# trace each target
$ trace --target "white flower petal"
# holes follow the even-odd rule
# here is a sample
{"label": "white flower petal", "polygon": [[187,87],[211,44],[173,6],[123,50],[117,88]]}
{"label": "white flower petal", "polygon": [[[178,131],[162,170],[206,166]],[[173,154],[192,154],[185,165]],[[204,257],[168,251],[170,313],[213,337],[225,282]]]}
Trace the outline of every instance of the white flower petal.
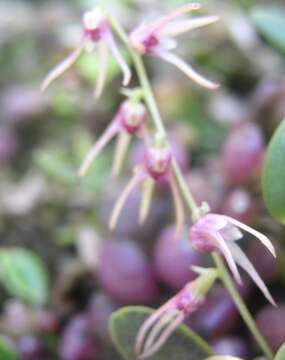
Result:
{"label": "white flower petal", "polygon": [[269,291],[265,284],[259,275],[250,261],[242,250],[236,243],[233,242],[229,244],[229,245],[231,252],[233,255],[235,260],[238,264],[240,266],[246,271],[268,300],[272,305],[276,305],[276,304]]}
{"label": "white flower petal", "polygon": [[163,35],[170,36],[176,36],[192,30],[195,29],[209,25],[218,21],[220,17],[216,16],[202,16],[204,17],[199,17],[191,19],[185,20],[181,20],[174,23],[168,25],[162,32]]}
{"label": "white flower petal", "polygon": [[100,42],[98,45],[98,50],[99,54],[98,58],[99,64],[97,75],[98,73],[94,94],[96,99],[98,99],[101,95],[103,91],[105,85],[107,73],[108,57],[108,48],[104,42]]}
{"label": "white flower petal", "polygon": [[68,57],[50,71],[44,80],[41,86],[41,91],[45,91],[49,85],[67,70],[73,65],[81,54],[88,40],[84,35],[82,39],[79,44]]}
{"label": "white flower petal", "polygon": [[276,253],[273,245],[269,239],[263,234],[246,225],[243,223],[239,222],[239,221],[228,216],[224,216],[228,219],[229,222],[238,227],[246,231],[254,236],[258,239],[259,239],[262,244],[269,250],[274,257],[276,257]]}
{"label": "white flower petal", "polygon": [[81,166],[79,172],[79,176],[83,178],[86,174],[91,165],[94,160],[110,140],[118,133],[119,129],[119,127],[116,121],[116,119],[114,119],[111,124],[110,124],[102,135],[92,148],[90,149],[85,158]]}
{"label": "white flower petal", "polygon": [[128,85],[131,79],[131,72],[129,68],[129,67],[125,61],[118,48],[111,32],[107,31],[105,35],[104,33],[104,38],[107,44],[115,59],[121,68],[121,69],[123,73],[123,85],[126,86]]}
{"label": "white flower petal", "polygon": [[238,270],[236,265],[235,260],[230,250],[229,246],[223,238],[220,233],[219,234],[218,232],[214,234],[214,238],[218,244],[218,246],[220,250],[224,256],[231,271],[234,277],[238,284],[242,284],[242,281]]}
{"label": "white flower petal", "polygon": [[172,64],[178,68],[190,78],[200,85],[207,88],[212,90],[216,89],[220,86],[219,85],[215,83],[208,80],[201,75],[197,73],[194,69],[180,58],[174,54],[170,52],[166,51],[157,51],[153,54]]}

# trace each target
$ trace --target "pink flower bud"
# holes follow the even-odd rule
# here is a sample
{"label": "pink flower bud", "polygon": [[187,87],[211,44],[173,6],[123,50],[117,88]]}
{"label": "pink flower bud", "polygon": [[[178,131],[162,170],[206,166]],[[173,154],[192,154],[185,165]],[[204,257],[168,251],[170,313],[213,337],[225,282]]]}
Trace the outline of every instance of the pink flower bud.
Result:
{"label": "pink flower bud", "polygon": [[125,101],[121,106],[118,115],[118,119],[121,125],[124,129],[126,131],[130,134],[133,134],[138,132],[142,127],[145,121],[146,115],[146,110],[145,106],[141,103],[139,102]]}
{"label": "pink flower bud", "polygon": [[171,163],[171,153],[169,149],[167,148],[161,148],[153,147],[148,149],[147,148],[144,159],[144,164],[148,174],[156,180],[164,176],[169,172]]}

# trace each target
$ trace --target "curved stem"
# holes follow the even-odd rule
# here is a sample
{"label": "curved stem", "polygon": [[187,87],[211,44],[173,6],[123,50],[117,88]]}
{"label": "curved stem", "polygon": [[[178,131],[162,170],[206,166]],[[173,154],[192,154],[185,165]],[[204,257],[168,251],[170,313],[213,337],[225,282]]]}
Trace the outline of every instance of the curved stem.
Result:
{"label": "curved stem", "polygon": [[[148,107],[157,131],[164,137],[167,144],[167,133],[154,96],[141,56],[134,51],[130,45],[128,36],[115,18],[111,14],[106,14],[114,30],[127,47],[132,57],[136,71],[137,72],[140,84],[144,92],[145,101]],[[268,359],[273,359],[273,354],[265,339],[259,330],[253,318],[236,288],[228,270],[219,254],[213,254],[213,258],[220,275],[220,277],[231,296],[240,313],[241,316],[251,332],[261,349]],[[176,159],[173,159],[172,166],[181,191],[189,208],[192,213],[193,218],[197,218],[199,216],[200,210],[190,190]]]}

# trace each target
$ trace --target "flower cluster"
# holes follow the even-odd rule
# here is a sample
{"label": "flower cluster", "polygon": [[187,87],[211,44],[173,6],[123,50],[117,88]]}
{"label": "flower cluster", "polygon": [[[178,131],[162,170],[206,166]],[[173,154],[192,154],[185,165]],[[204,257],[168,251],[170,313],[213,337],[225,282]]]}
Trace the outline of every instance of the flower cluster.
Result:
{"label": "flower cluster", "polygon": [[[144,102],[146,94],[140,88],[138,91],[129,89],[124,91],[128,97],[120,106],[113,119],[99,139],[87,154],[79,170],[79,177],[85,176],[93,161],[103,149],[114,137],[118,135],[118,143],[114,159],[113,172],[116,176],[119,172],[132,135],[136,135],[142,138],[145,145],[145,152],[144,159],[133,168],[133,175],[116,202],[110,217],[110,228],[114,229],[121,213],[130,195],[138,186],[142,185],[142,199],[138,222],[143,223],[148,214],[156,181],[163,179],[169,184],[173,199],[175,211],[177,235],[184,224],[184,206],[178,185],[178,177],[174,174],[175,164],[172,149],[165,139],[164,132],[158,134],[154,139],[150,137],[146,124],[147,111]],[[276,256],[273,245],[266,236],[244,224],[228,216],[210,213],[204,214],[209,210],[205,204],[192,213],[195,222],[189,231],[189,237],[192,244],[195,249],[202,252],[217,252],[223,255],[236,281],[241,284],[241,277],[237,266],[242,268],[248,273],[267,299],[273,304],[275,303],[265,284],[237,242],[243,236],[241,229],[256,237],[270,252],[274,256]],[[149,24],[143,24],[134,29],[129,36],[129,41],[132,48],[140,54],[158,57],[174,65],[189,77],[200,85],[210,89],[216,89],[219,85],[204,78],[172,51],[177,47],[176,37],[191,30],[211,24],[218,20],[218,16],[205,16],[188,19],[182,17],[187,13],[200,9],[201,5],[197,3],[191,3],[180,7],[169,14]],[[189,283],[171,299],[150,316],[142,325],[136,339],[135,351],[139,359],[147,358],[156,352],[165,342],[178,325],[182,323],[187,316],[202,306],[206,295],[218,277],[217,271],[212,269],[198,269],[199,276],[193,281]],[[74,51],[60,64],[48,74],[42,85],[43,90],[73,64],[85,49],[93,48],[97,43],[100,51],[99,62],[98,79],[95,91],[97,97],[101,94],[104,87],[106,74],[106,57],[109,49],[123,71],[123,86],[128,85],[131,77],[131,73],[115,42],[110,25],[107,19],[98,7],[83,15],[83,33],[81,41]]]}

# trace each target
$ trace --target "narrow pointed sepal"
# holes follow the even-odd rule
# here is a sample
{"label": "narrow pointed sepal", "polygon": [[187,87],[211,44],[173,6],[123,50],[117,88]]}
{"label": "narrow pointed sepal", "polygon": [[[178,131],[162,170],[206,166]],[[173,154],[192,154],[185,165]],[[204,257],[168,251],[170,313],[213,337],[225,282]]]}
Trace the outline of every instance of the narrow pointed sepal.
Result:
{"label": "narrow pointed sepal", "polygon": [[121,69],[123,74],[123,86],[127,86],[129,83],[131,79],[131,73],[130,69],[128,65],[121,54],[118,48],[111,32],[109,30],[105,35],[105,40],[114,58],[117,62]]}
{"label": "narrow pointed sepal", "polygon": [[130,144],[131,138],[129,134],[124,131],[122,131],[118,136],[115,151],[113,163],[112,174],[115,178],[119,175],[122,168],[125,157]]}
{"label": "narrow pointed sepal", "polygon": [[109,225],[110,229],[114,230],[118,221],[120,215],[124,207],[126,202],[133,191],[144,179],[146,175],[144,174],[140,168],[136,168],[134,172],[133,176],[130,180],[120,196],[115,204],[115,205],[111,214]]}
{"label": "narrow pointed sepal", "polygon": [[183,202],[175,179],[171,171],[169,179],[171,191],[172,193],[173,200],[175,212],[175,225],[176,223],[175,230],[175,239],[178,239],[180,234],[181,234],[184,224],[185,220],[185,215]]}
{"label": "narrow pointed sepal", "polygon": [[95,89],[94,92],[94,97],[97,99],[101,96],[105,86],[107,74],[108,58],[108,48],[104,42],[100,42],[98,45],[99,56],[98,57],[99,64],[98,69]]}
{"label": "narrow pointed sepal", "polygon": [[213,82],[207,79],[195,71],[192,67],[179,57],[174,54],[174,53],[166,51],[156,51],[154,55],[155,55],[170,63],[175,66],[181,71],[198,84],[210,90],[216,90],[219,86],[219,84]]}
{"label": "narrow pointed sepal", "polygon": [[155,183],[153,179],[149,177],[147,177],[144,181],[142,191],[142,195],[139,213],[139,224],[141,224],[142,225],[145,221],[149,212],[154,190]]}
{"label": "narrow pointed sepal", "polygon": [[92,163],[98,155],[107,144],[118,132],[120,128],[119,127],[115,119],[107,128],[100,138],[99,139],[95,144],[89,151],[86,156],[80,168],[78,173],[79,177],[84,177],[89,169]]}
{"label": "narrow pointed sepal", "polygon": [[250,261],[240,247],[234,242],[233,241],[230,245],[229,243],[230,250],[233,255],[236,262],[236,263],[244,269],[252,279],[253,281],[258,287],[267,299],[272,305],[276,306],[276,304],[274,300],[264,282],[259,275]]}
{"label": "narrow pointed sepal", "polygon": [[50,84],[59,77],[73,65],[77,60],[81,54],[87,42],[87,37],[83,36],[79,44],[70,55],[59,64],[56,66],[48,73],[41,86],[41,91],[45,91]]}

